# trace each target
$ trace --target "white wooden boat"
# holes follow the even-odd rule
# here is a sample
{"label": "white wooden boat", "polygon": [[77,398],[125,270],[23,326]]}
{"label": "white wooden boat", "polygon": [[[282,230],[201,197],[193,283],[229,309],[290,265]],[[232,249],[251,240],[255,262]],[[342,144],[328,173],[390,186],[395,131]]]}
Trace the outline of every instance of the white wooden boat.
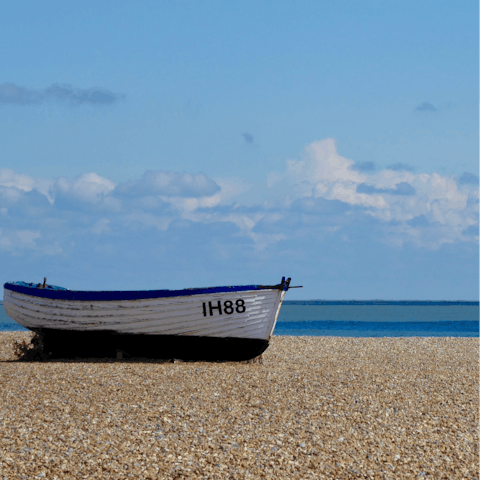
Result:
{"label": "white wooden boat", "polygon": [[260,355],[268,346],[285,294],[290,287],[290,280],[284,277],[280,284],[268,286],[258,285],[199,288],[179,290],[125,291],[75,291],[43,283],[7,282],[4,286],[4,298],[3,303],[6,313],[19,324],[41,335],[45,354],[52,358],[75,357],[109,357],[119,355],[139,357],[220,360],[248,360]]}

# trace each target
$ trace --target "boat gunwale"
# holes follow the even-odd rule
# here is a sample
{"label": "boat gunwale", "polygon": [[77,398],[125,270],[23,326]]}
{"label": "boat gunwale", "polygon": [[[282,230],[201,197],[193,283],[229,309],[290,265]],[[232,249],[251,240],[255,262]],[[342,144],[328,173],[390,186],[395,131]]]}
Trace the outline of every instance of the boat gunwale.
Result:
{"label": "boat gunwale", "polygon": [[38,284],[21,282],[5,282],[4,288],[11,291],[35,297],[49,298],[53,300],[90,301],[123,301],[192,296],[197,295],[213,295],[219,293],[231,293],[251,291],[274,290],[288,290],[289,286],[289,282],[282,279],[282,283],[275,285],[253,285],[192,288],[177,290],[153,290],[131,291],[90,291],[70,290],[46,284],[45,288],[40,288]]}

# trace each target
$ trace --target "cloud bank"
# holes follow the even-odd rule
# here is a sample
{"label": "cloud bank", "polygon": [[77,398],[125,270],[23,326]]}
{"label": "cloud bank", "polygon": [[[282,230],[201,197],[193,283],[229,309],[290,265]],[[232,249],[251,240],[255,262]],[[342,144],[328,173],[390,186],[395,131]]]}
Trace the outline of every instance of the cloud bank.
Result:
{"label": "cloud bank", "polygon": [[[211,179],[201,173],[194,174],[147,170],[139,179],[118,183],[92,172],[73,178],[42,179],[18,173],[12,170],[0,169],[0,208],[2,223],[1,245],[5,248],[41,248],[41,239],[52,232],[52,226],[63,220],[67,212],[82,212],[82,226],[101,236],[100,223],[104,231],[114,228],[135,229],[142,224],[164,230],[176,222],[228,225],[239,235],[249,239],[253,249],[264,249],[270,244],[304,235],[333,235],[351,239],[362,233],[362,225],[375,225],[376,236],[372,241],[398,246],[409,243],[418,248],[437,249],[444,243],[478,242],[478,177],[468,172],[459,178],[437,174],[413,173],[407,169],[389,168],[377,171],[363,168],[356,169],[353,161],[339,155],[332,138],[309,144],[299,159],[288,160],[283,171],[270,173],[264,186],[255,185],[237,187],[239,182],[226,179]],[[241,200],[256,188],[262,190],[265,200],[252,206]],[[20,232],[37,232],[26,241],[15,241]],[[68,227],[58,238],[75,231],[75,227]]]}
{"label": "cloud bank", "polygon": [[33,90],[11,83],[5,83],[0,85],[0,105],[15,105],[20,106],[40,104],[50,101],[55,101],[72,106],[88,105],[111,105],[126,97],[120,94],[115,94],[108,90],[95,88],[85,89],[74,88],[70,85],[66,84],[54,84],[47,88],[42,90]]}
{"label": "cloud bank", "polygon": [[264,183],[250,184],[244,179],[210,178],[202,173],[184,173],[146,170],[139,178],[117,183],[92,171],[73,178],[61,177],[49,179],[35,177],[0,168],[0,257],[16,266],[15,258],[29,258],[27,272],[35,262],[44,262],[47,272],[56,257],[57,265],[75,263],[75,269],[90,272],[98,279],[99,264],[104,272],[116,269],[115,265],[131,264],[130,273],[141,268],[145,272],[152,268],[158,274],[167,268],[170,280],[178,270],[183,282],[193,270],[207,279],[210,272],[215,272],[213,283],[218,283],[219,271],[237,280],[239,273],[247,269],[257,272],[259,265],[270,262],[271,266],[291,260],[294,269],[301,265],[301,274],[319,278],[310,260],[321,255],[324,269],[332,262],[328,277],[334,279],[340,269],[347,273],[352,262],[368,261],[365,268],[370,269],[382,250],[387,262],[397,255],[405,260],[396,267],[400,269],[415,255],[415,269],[424,257],[447,247],[478,252],[478,177],[470,172],[459,177],[413,172],[404,168],[356,169],[353,161],[340,155],[332,138],[310,143],[298,158],[286,161],[283,169],[269,174]]}

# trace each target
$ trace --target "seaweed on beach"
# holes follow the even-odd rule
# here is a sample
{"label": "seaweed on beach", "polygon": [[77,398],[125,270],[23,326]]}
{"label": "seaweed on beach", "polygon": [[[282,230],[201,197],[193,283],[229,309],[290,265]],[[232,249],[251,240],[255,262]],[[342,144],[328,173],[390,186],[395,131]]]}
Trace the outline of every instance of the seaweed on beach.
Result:
{"label": "seaweed on beach", "polygon": [[41,361],[46,359],[47,357],[44,352],[44,334],[40,331],[35,331],[30,341],[23,339],[14,341],[13,350],[14,348],[14,355],[18,361]]}

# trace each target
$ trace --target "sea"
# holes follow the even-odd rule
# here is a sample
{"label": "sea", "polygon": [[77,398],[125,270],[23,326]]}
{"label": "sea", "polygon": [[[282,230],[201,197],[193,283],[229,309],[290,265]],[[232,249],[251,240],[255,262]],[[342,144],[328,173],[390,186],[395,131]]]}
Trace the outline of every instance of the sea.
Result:
{"label": "sea", "polygon": [[[306,301],[284,301],[273,335],[308,336],[371,337],[479,337],[479,301],[386,301],[382,300],[358,301],[304,300]],[[7,316],[0,302],[0,331],[28,331]]]}

